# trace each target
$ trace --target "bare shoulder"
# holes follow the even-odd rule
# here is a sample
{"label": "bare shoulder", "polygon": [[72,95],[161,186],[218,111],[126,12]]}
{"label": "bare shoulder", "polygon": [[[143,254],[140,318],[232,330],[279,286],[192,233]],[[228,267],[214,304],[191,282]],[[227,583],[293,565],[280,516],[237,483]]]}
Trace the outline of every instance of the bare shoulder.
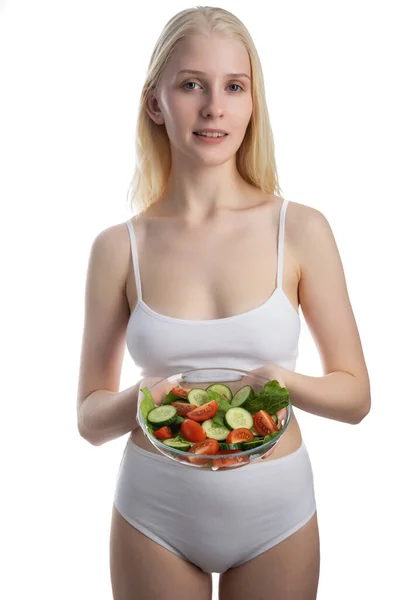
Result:
{"label": "bare shoulder", "polygon": [[92,252],[96,252],[99,257],[104,269],[109,269],[113,270],[115,275],[118,275],[121,285],[126,283],[126,278],[128,273],[130,256],[130,241],[128,228],[126,222],[114,224],[102,230],[96,235],[92,245]]}
{"label": "bare shoulder", "polygon": [[301,273],[302,263],[304,259],[303,255],[302,246],[306,243],[307,237],[307,228],[313,220],[318,220],[319,215],[324,216],[319,211],[309,206],[290,200],[286,209],[285,224],[285,247],[290,256],[292,263],[296,270],[298,281],[301,279]]}
{"label": "bare shoulder", "polygon": [[296,202],[290,200],[287,207],[285,223],[285,229],[292,245],[298,254],[300,261],[300,255],[302,252],[302,247],[306,242],[311,229],[317,229],[329,225],[327,220],[323,214],[317,209],[307,205]]}
{"label": "bare shoulder", "polygon": [[[288,207],[286,221],[286,227],[290,241],[291,246],[296,256],[300,269],[301,277],[305,276],[308,267],[313,261],[318,260],[323,267],[324,261],[330,260],[336,262],[336,268],[341,267],[341,259],[334,235],[333,231],[327,218],[320,210],[310,206],[290,201]],[[314,255],[318,252],[318,256]]]}
{"label": "bare shoulder", "polygon": [[109,250],[114,251],[119,248],[126,246],[127,240],[129,244],[129,237],[128,228],[126,222],[120,222],[122,223],[113,224],[100,231],[97,235],[95,239],[98,244],[103,244],[107,246]]}

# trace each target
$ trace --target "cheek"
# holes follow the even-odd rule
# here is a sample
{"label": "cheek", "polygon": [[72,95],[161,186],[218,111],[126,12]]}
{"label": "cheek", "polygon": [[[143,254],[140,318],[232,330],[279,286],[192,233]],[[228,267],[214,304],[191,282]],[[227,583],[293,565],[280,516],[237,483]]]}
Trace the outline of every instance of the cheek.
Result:
{"label": "cheek", "polygon": [[253,106],[251,96],[241,97],[240,99],[236,98],[236,102],[232,102],[231,104],[226,106],[226,115],[233,124],[238,128],[242,127],[246,127],[251,117]]}
{"label": "cheek", "polygon": [[252,111],[252,104],[247,102],[239,106],[235,107],[235,110],[232,114],[232,122],[234,126],[238,129],[246,129],[249,123],[251,117]]}
{"label": "cheek", "polygon": [[195,98],[191,98],[189,94],[185,94],[183,91],[174,88],[165,90],[161,95],[160,98],[164,111],[169,115],[174,116],[179,113],[181,116],[186,107],[189,108],[190,106],[195,104]]}
{"label": "cheek", "polygon": [[252,114],[253,106],[251,98],[248,100],[243,108],[243,119],[246,125],[247,125],[250,120]]}
{"label": "cheek", "polygon": [[193,124],[193,108],[195,111],[194,102],[192,107],[188,102],[176,95],[173,95],[166,100],[163,105],[163,112],[166,122],[167,131],[173,135],[177,135],[182,130]]}
{"label": "cheek", "polygon": [[175,115],[176,115],[178,111],[176,105],[176,103],[168,99],[167,101],[163,102],[162,107],[162,111],[165,118],[169,121],[174,121]]}

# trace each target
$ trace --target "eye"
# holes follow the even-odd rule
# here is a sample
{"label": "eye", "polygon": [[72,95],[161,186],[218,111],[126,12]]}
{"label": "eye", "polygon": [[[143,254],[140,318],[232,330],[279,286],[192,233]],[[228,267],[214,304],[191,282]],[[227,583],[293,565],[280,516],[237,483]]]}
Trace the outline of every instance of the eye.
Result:
{"label": "eye", "polygon": [[239,88],[243,91],[244,91],[243,87],[236,83],[233,83],[229,85],[234,86],[240,87]]}
{"label": "eye", "polygon": [[[191,83],[191,84],[198,85],[200,85],[195,82],[191,81],[184,83],[183,86],[185,89],[190,89],[188,88],[185,88],[185,86]],[[193,88],[189,88],[191,89],[195,89]]]}
{"label": "eye", "polygon": [[[187,90],[189,90],[189,91],[194,89],[196,88],[188,88],[184,87],[187,86],[189,84],[200,85],[193,81],[189,81],[189,82],[184,83],[182,87]],[[236,83],[228,84],[231,86],[237,86],[243,92],[244,90],[242,86]]]}

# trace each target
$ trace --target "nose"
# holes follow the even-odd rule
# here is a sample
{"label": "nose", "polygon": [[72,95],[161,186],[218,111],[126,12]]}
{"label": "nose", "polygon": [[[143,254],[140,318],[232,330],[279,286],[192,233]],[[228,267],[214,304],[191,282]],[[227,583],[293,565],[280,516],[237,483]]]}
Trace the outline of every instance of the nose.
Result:
{"label": "nose", "polygon": [[206,94],[204,104],[202,108],[202,116],[206,118],[209,117],[217,118],[222,116],[223,112],[222,103],[221,97],[216,93],[208,92],[210,93]]}

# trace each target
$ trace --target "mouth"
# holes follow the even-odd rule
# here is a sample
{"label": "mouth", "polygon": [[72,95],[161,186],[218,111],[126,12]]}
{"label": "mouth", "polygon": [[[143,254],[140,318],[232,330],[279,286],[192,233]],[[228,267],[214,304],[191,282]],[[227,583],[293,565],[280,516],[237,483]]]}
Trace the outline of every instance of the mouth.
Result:
{"label": "mouth", "polygon": [[224,133],[218,133],[218,135],[210,134],[212,135],[205,135],[194,131],[193,134],[197,136],[203,137],[218,138],[225,137],[229,135],[230,134]]}

